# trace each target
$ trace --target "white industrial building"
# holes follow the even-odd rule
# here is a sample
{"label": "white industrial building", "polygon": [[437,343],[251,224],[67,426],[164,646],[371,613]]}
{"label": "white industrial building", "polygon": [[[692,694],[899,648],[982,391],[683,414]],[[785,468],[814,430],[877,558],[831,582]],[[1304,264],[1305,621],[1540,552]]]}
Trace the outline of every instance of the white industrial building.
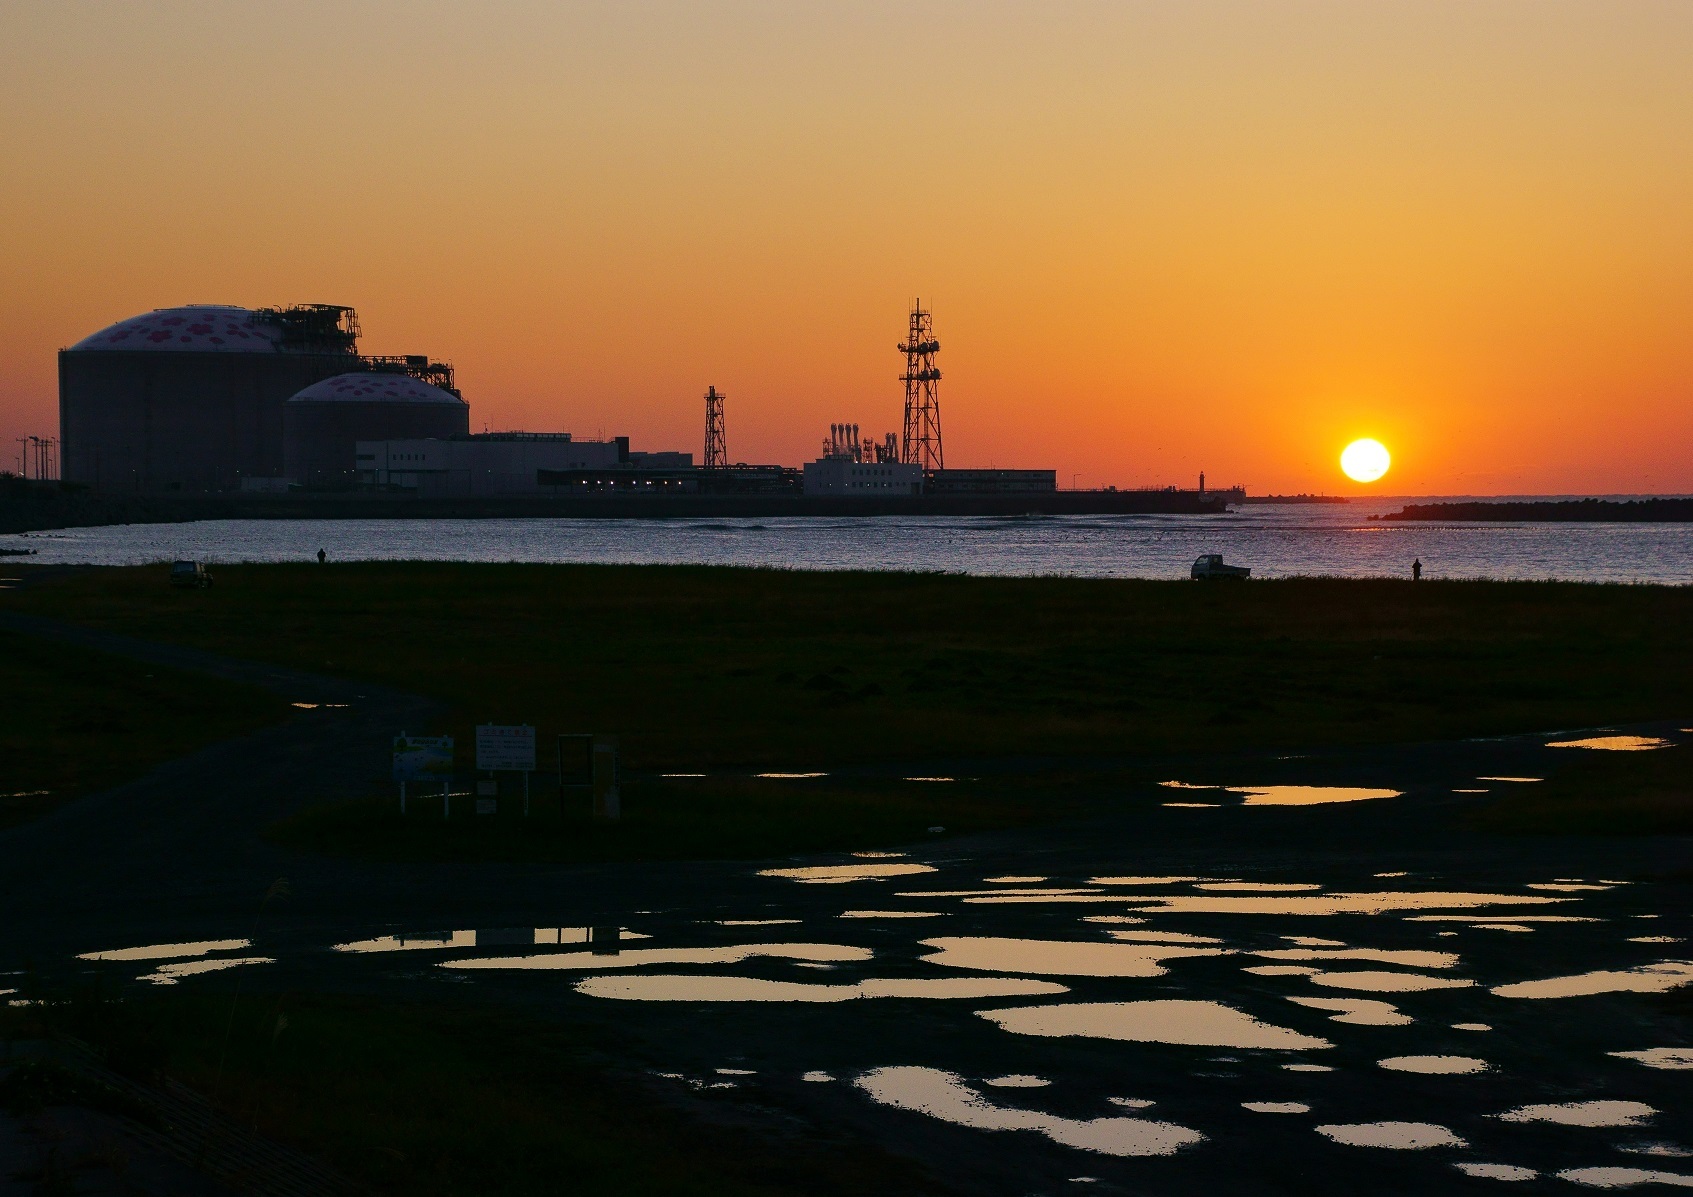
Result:
{"label": "white industrial building", "polygon": [[862,440],[856,423],[831,424],[830,437],[823,442],[823,451],[820,459],[803,466],[803,493],[808,496],[819,495],[874,497],[922,494],[925,474],[920,465],[898,462],[896,437],[890,434],[880,443]]}

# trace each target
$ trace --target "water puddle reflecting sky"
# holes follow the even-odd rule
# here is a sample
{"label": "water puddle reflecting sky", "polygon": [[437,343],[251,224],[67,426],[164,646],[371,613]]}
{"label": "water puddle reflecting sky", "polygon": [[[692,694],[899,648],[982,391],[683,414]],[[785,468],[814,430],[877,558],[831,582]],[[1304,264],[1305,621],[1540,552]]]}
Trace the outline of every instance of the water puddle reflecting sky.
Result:
{"label": "water puddle reflecting sky", "polygon": [[1548,748],[1569,748],[1608,751],[1641,751],[1669,747],[1671,742],[1660,738],[1635,735],[1610,735],[1547,743]]}
{"label": "water puddle reflecting sky", "polygon": [[1393,1003],[1369,999],[1327,998],[1293,996],[1286,1000],[1303,1006],[1332,1012],[1329,1016],[1330,1021],[1355,1025],[1378,1026],[1398,1026],[1411,1024],[1415,1020],[1400,1012]]}
{"label": "water puddle reflecting sky", "polygon": [[1107,977],[1154,977],[1166,974],[1163,960],[1225,954],[1225,949],[1159,944],[1138,944],[981,937],[923,939],[923,946],[937,949],[923,960],[935,965],[984,971],[1034,973],[1038,975],[1081,975]]}
{"label": "water puddle reflecting sky", "polygon": [[1608,1128],[1640,1125],[1658,1113],[1652,1106],[1638,1102],[1614,1100],[1586,1101],[1522,1106],[1497,1115],[1501,1121],[1520,1123],[1548,1123],[1566,1126],[1590,1128]]}
{"label": "water puddle reflecting sky", "polygon": [[1383,1121],[1374,1123],[1317,1125],[1314,1130],[1336,1142],[1351,1146],[1399,1150],[1421,1150],[1446,1147],[1459,1148],[1466,1146],[1465,1141],[1448,1128],[1434,1124],[1418,1122]]}
{"label": "water puddle reflecting sky", "polygon": [[1331,1048],[1330,1041],[1259,1021],[1248,1014],[1218,1002],[1190,1000],[1151,1000],[1124,1002],[1101,1002],[1030,1006],[977,1012],[980,1016],[1015,1034],[1051,1037],[1073,1036],[1193,1046],[1293,1051]]}
{"label": "water puddle reflecting sky", "polygon": [[1486,1061],[1477,1058],[1449,1055],[1410,1055],[1380,1059],[1376,1064],[1385,1070],[1431,1075],[1469,1075],[1487,1071],[1490,1066]]}
{"label": "water puddle reflecting sky", "polygon": [[213,952],[238,951],[252,947],[251,941],[247,939],[226,939],[183,943],[146,945],[128,948],[79,954],[78,959],[94,961],[139,961],[203,956]]}
{"label": "water puddle reflecting sky", "polygon": [[1068,992],[1062,984],[1022,978],[996,977],[962,977],[867,979],[855,983],[829,984],[789,982],[742,976],[657,974],[588,977],[575,985],[576,992],[595,998],[666,1002],[729,1002],[826,1003],[883,998],[949,1000],[1048,995]]}
{"label": "water puddle reflecting sky", "polygon": [[205,974],[241,966],[276,963],[275,959],[268,957],[222,957],[164,963],[152,972],[142,975],[139,980],[161,985],[176,984],[181,977]]}
{"label": "water puddle reflecting sky", "polygon": [[1693,982],[1693,962],[1667,961],[1624,970],[1602,970],[1581,974],[1512,983],[1493,987],[1491,993],[1503,997],[1533,999],[1563,998],[1620,992],[1665,992]]}
{"label": "water puddle reflecting sky", "polygon": [[925,1114],[942,1121],[986,1131],[1035,1131],[1064,1146],[1115,1156],[1163,1156],[1205,1140],[1203,1133],[1171,1123],[1120,1116],[1108,1116],[1092,1119],[1074,1119],[998,1104],[954,1074],[937,1069],[907,1066],[872,1069],[856,1080],[857,1087],[879,1104]]}
{"label": "water puddle reflecting sky", "polygon": [[453,970],[621,970],[653,965],[697,964],[734,964],[753,958],[770,958],[818,962],[866,961],[873,957],[871,949],[855,946],[831,944],[756,944],[712,947],[635,949],[612,954],[592,952],[551,953],[536,955],[472,958],[440,962],[436,967]]}
{"label": "water puddle reflecting sky", "polygon": [[1632,1060],[1653,1068],[1675,1070],[1693,1070],[1693,1048],[1672,1048],[1665,1047],[1632,1051],[1618,1051],[1607,1053],[1613,1056]]}
{"label": "water puddle reflecting sky", "polygon": [[835,884],[936,872],[934,867],[913,862],[900,863],[874,863],[765,869],[758,872],[759,876],[783,878],[803,883],[820,884]]}

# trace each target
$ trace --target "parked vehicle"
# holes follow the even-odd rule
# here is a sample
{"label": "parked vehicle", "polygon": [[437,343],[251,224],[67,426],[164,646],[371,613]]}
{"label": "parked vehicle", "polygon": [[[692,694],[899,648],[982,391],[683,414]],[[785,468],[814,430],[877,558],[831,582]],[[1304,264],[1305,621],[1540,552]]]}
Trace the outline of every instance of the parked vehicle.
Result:
{"label": "parked vehicle", "polygon": [[210,588],[213,584],[213,577],[200,562],[179,560],[172,563],[170,574],[170,583],[173,587],[192,588]]}
{"label": "parked vehicle", "polygon": [[1225,579],[1243,580],[1250,577],[1251,568],[1225,564],[1221,554],[1207,554],[1198,557],[1191,568],[1190,577],[1194,580]]}

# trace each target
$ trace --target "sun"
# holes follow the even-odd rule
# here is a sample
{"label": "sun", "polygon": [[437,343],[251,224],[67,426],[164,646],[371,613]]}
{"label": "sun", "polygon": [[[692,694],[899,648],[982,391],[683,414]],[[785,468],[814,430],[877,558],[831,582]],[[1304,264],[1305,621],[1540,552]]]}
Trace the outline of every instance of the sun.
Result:
{"label": "sun", "polygon": [[1340,457],[1341,470],[1350,478],[1357,482],[1368,483],[1376,481],[1386,474],[1391,463],[1391,458],[1387,449],[1377,440],[1366,438],[1357,440],[1346,446]]}

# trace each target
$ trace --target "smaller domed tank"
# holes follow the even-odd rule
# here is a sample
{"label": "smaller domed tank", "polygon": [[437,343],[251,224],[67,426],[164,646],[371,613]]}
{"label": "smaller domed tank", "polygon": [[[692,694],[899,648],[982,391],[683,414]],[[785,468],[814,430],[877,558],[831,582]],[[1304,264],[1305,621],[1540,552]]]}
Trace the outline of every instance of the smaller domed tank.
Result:
{"label": "smaller domed tank", "polygon": [[363,441],[421,438],[447,438],[468,435],[468,405],[460,396],[399,373],[351,372],[324,379],[290,397],[284,408],[285,475],[304,487],[331,489],[350,487],[356,479],[356,442]]}

